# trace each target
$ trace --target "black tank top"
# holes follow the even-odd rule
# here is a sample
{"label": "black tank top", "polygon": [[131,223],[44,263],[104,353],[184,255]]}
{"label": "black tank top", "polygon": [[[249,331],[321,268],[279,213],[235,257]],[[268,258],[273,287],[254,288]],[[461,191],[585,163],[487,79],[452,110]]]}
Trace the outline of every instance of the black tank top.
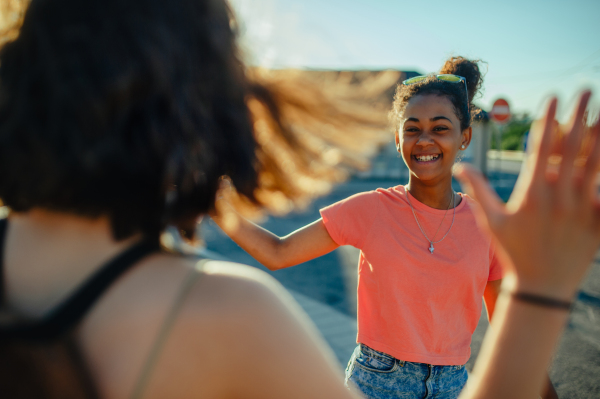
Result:
{"label": "black tank top", "polygon": [[0,312],[0,390],[2,397],[19,398],[59,398],[63,399],[80,398],[97,398],[96,390],[82,359],[74,335],[74,330],[86,314],[103,294],[121,275],[146,256],[158,250],[159,246],[157,240],[144,240],[132,246],[110,260],[72,294],[40,319],[31,320],[25,319],[7,309],[5,302],[3,262],[5,237],[8,223],[7,219],[0,219],[0,297],[2,308]]}

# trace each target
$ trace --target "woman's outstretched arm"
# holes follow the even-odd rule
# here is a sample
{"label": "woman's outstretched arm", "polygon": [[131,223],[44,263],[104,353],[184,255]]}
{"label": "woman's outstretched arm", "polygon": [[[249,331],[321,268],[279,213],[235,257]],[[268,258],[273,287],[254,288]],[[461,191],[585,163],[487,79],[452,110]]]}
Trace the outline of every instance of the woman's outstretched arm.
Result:
{"label": "woman's outstretched arm", "polygon": [[216,214],[213,219],[224,231],[229,237],[253,257],[270,270],[276,270],[296,265],[310,260],[331,252],[339,246],[331,237],[327,231],[322,218],[283,237],[278,236],[265,229],[238,215],[238,221],[231,227],[227,226]]}
{"label": "woman's outstretched arm", "polygon": [[578,286],[600,245],[600,205],[597,194],[596,176],[600,165],[600,124],[589,130],[593,145],[582,152],[581,145],[586,132],[583,120],[590,94],[586,92],[581,97],[572,122],[565,136],[559,138],[555,123],[557,101],[552,99],[543,121],[532,129],[530,146],[533,150],[528,160],[528,167],[520,176],[512,196],[505,206],[479,174],[470,168],[459,169],[456,175],[481,204],[477,219],[491,232],[497,242],[504,272],[502,291],[497,301],[491,328],[486,336],[471,379],[461,398],[535,398],[542,389],[546,371],[556,344],[568,317],[568,306],[575,296]]}

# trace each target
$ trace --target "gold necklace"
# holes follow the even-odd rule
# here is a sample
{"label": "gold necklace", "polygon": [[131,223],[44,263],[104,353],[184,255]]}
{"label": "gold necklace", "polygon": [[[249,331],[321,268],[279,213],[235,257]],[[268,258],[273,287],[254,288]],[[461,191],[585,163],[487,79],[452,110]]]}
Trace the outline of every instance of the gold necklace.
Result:
{"label": "gold necklace", "polygon": [[[455,202],[455,194],[454,190],[453,193],[452,198],[448,205],[448,207],[432,240],[429,239],[425,233],[419,222],[416,214],[412,205],[410,198],[410,194],[408,189],[405,185],[405,189],[407,194],[407,198],[413,214],[417,224],[420,230],[430,244],[429,250],[432,255],[434,251],[434,244],[441,242],[449,233],[453,225],[455,216],[456,207],[454,206]],[[453,205],[453,216],[451,225],[445,235],[441,239],[437,241],[433,241],[437,235],[445,218],[450,206],[451,202]]]}

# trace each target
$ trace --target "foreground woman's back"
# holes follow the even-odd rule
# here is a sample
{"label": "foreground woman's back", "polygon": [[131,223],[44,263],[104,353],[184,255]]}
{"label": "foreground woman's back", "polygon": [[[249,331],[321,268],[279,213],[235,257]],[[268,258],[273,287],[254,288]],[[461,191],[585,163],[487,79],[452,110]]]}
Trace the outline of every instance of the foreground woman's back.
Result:
{"label": "foreground woman's back", "polygon": [[[204,263],[203,270],[193,271],[199,261],[166,254],[154,254],[142,260],[113,285],[86,316],[77,330],[77,340],[95,386],[102,398],[127,398],[135,391],[142,393],[144,398],[185,397],[220,398],[225,397],[299,397],[349,397],[327,350],[315,345],[315,332],[310,325],[299,320],[297,310],[291,302],[281,302],[277,296],[287,297],[277,283],[254,269],[239,265],[212,261]],[[39,318],[57,305],[106,261],[131,244],[131,240],[119,243],[112,241],[108,222],[103,219],[93,221],[35,210],[27,214],[11,214],[4,260],[8,293],[7,300],[13,308],[30,317]],[[164,342],[160,342],[165,326],[169,326]]]}

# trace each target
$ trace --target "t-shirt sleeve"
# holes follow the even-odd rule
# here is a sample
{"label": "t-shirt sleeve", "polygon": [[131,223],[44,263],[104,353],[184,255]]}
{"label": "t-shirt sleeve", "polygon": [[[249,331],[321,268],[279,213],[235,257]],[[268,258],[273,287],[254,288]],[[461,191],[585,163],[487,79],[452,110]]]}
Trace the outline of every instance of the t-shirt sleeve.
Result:
{"label": "t-shirt sleeve", "polygon": [[320,212],[327,230],[333,240],[339,245],[350,245],[360,249],[366,241],[377,215],[379,204],[378,193],[374,191],[353,195],[343,200],[321,209]]}
{"label": "t-shirt sleeve", "polygon": [[490,246],[490,261],[488,281],[492,281],[502,279],[503,275],[503,270],[497,255],[495,245],[492,243]]}

